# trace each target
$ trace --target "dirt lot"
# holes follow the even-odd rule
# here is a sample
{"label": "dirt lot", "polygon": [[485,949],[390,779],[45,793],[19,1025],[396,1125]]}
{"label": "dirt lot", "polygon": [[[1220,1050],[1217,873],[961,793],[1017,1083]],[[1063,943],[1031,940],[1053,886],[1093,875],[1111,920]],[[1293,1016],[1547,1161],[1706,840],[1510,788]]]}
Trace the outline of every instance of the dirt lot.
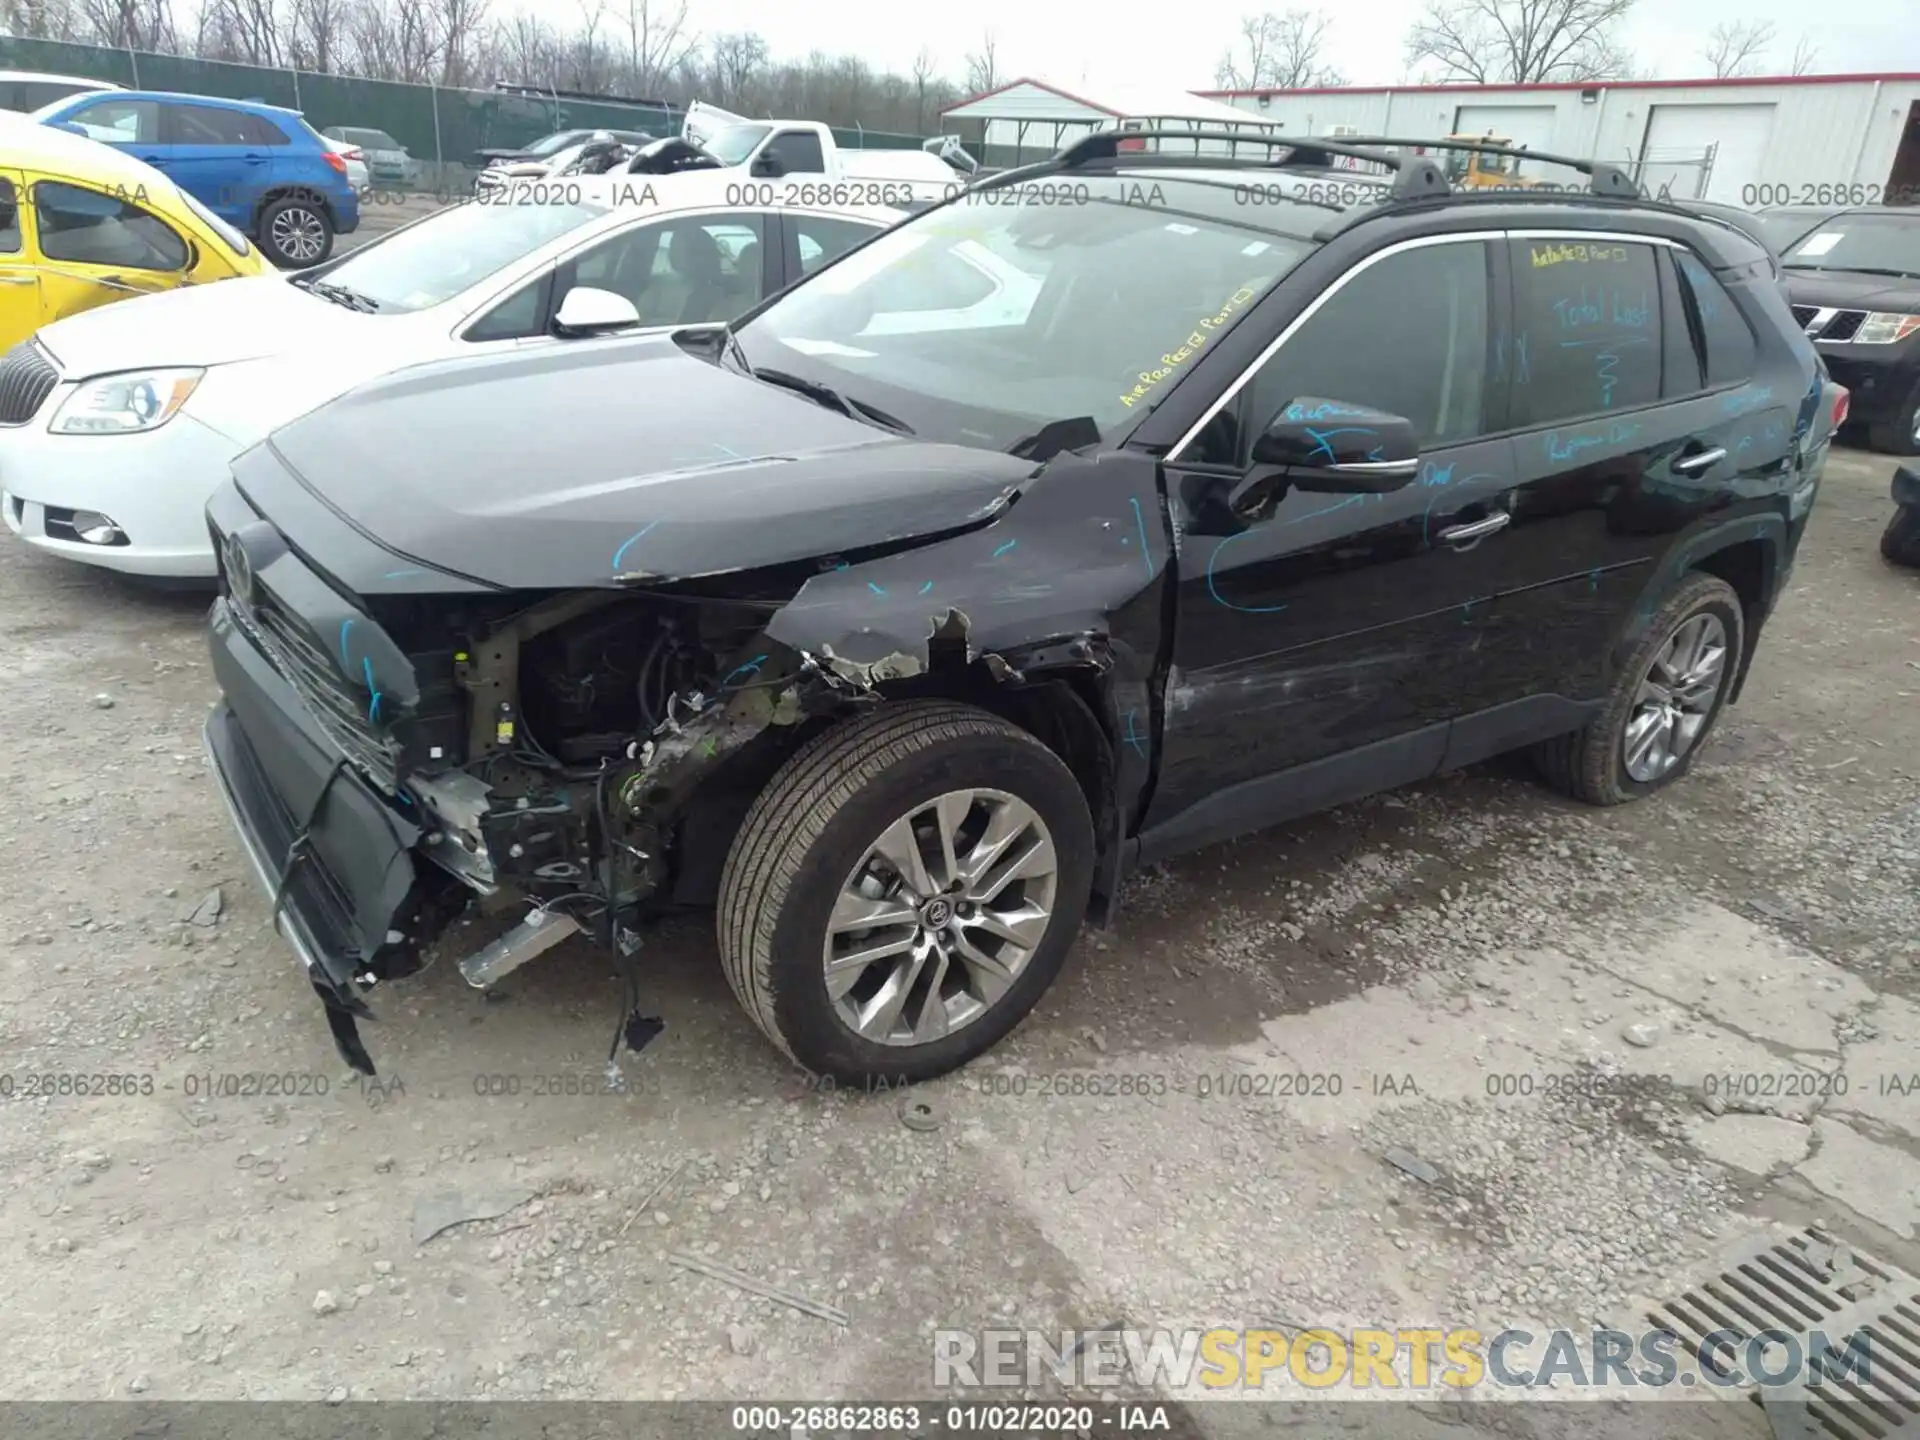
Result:
{"label": "dirt lot", "polygon": [[[1504,761],[1195,856],[1135,882],[1116,932],[1083,940],[1041,1013],[970,1071],[914,1093],[936,1106],[932,1130],[903,1124],[899,1096],[818,1093],[782,1065],[734,1007],[702,924],[652,942],[649,1005],[668,1028],[642,1056],[623,1059],[628,1094],[602,1090],[619,1001],[603,959],[576,940],[519,973],[486,1002],[444,961],[375,1002],[380,1088],[350,1078],[238,852],[200,756],[199,728],[212,696],[197,599],[158,597],[5,544],[0,792],[0,1151],[1,1395],[22,1399],[869,1397],[926,1394],[935,1326],[1587,1324],[1701,1279],[1727,1244],[1822,1221],[1880,1260],[1920,1269],[1920,703],[1920,579],[1879,560],[1889,462],[1847,451],[1834,458],[1796,574],[1746,693],[1691,779],[1660,800],[1602,813],[1561,801]],[[722,1263],[846,1311],[842,1327],[679,1267],[673,1251]],[[517,1206],[415,1244],[416,1217],[448,1194]],[[125,1094],[22,1099],[29,1076],[126,1075]],[[224,1076],[293,1076],[292,1096],[230,1095]],[[1591,1092],[1554,1083],[1573,1073],[1641,1077]],[[1770,1093],[1795,1070],[1825,1078],[1812,1096]],[[1382,1162],[1393,1146],[1436,1168],[1423,1180]],[[1133,1077],[1124,1093],[1080,1094],[1104,1076]]]}

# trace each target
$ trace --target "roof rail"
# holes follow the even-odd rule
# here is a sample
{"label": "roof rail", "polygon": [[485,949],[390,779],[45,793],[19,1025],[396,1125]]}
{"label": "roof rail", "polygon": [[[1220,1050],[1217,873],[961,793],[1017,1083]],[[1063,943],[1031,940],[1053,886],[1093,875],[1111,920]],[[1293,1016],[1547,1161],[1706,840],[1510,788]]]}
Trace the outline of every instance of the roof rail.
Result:
{"label": "roof rail", "polygon": [[1357,146],[1392,146],[1469,152],[1535,160],[1565,167],[1589,177],[1588,193],[1628,199],[1644,198],[1641,188],[1623,169],[1608,162],[1585,160],[1518,147],[1447,139],[1439,140],[1373,136],[1342,138],[1342,143]]}
{"label": "roof rail", "polygon": [[[1311,137],[1248,134],[1223,126],[1172,129],[1094,131],[1062,148],[1050,159],[992,176],[974,188],[987,188],[1103,162],[1164,163],[1170,157],[1152,152],[1122,151],[1121,144],[1144,140],[1214,141],[1287,151],[1284,159],[1259,162],[1269,165],[1282,165],[1302,158],[1325,164],[1333,157],[1346,157],[1381,165],[1393,173],[1388,199],[1413,200],[1448,195],[1452,188],[1438,165],[1424,157],[1403,156]],[[1213,158],[1227,164],[1244,163],[1236,153]]]}

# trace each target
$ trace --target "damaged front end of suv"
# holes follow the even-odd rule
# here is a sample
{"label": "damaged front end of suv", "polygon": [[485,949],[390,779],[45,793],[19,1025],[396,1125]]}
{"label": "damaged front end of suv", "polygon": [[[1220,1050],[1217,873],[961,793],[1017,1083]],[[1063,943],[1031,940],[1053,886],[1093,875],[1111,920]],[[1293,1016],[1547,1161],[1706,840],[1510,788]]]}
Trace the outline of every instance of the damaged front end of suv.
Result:
{"label": "damaged front end of suv", "polygon": [[[670,906],[712,906],[746,815],[798,749],[865,708],[957,698],[1004,715],[1065,759],[1095,831],[1081,895],[1112,896],[1125,809],[1144,789],[1146,745],[1125,738],[1148,714],[1162,598],[1156,491],[1115,489],[1114,467],[1068,453],[1048,461],[900,437],[657,339],[422,367],[374,382],[288,426],[240,458],[207,512],[223,574],[210,625],[214,668],[223,693],[205,733],[222,791],[284,933],[302,957],[346,1062],[374,1073],[357,1028],[373,988],[418,971],[457,915],[499,915],[502,933],[457,961],[478,989],[581,931],[611,952],[629,981],[619,1043],[638,1049],[660,1028],[639,1009],[636,961],[647,919]],[[518,411],[559,417],[548,432],[508,434],[466,420],[505,398],[509,386]],[[713,444],[713,415],[725,413],[727,445]]]}

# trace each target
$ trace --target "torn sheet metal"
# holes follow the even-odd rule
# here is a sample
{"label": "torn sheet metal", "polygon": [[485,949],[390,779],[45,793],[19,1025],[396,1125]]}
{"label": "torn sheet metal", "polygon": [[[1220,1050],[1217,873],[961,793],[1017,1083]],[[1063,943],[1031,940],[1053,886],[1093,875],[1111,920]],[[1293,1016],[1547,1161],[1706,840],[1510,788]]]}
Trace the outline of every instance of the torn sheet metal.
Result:
{"label": "torn sheet metal", "polygon": [[948,654],[964,663],[979,662],[1002,683],[1023,683],[1040,675],[1076,670],[1099,675],[1107,725],[1119,755],[1118,792],[1122,814],[1133,813],[1147,782],[1158,708],[1156,668],[1164,635],[1165,585],[1173,548],[1158,482],[1158,465],[1151,458],[1121,452],[1091,458],[1060,454],[995,523],[966,534],[811,578],[766,627],[769,638],[818,657],[843,676],[870,684],[917,663],[931,669]]}

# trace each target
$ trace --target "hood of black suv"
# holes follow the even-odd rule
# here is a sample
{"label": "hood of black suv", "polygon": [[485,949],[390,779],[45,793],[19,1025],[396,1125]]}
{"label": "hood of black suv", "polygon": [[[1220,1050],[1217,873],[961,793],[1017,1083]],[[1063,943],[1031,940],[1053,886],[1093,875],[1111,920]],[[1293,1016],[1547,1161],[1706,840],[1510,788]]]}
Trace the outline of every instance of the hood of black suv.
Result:
{"label": "hood of black suv", "polygon": [[1920,312],[1920,278],[1902,278],[1841,270],[1807,270],[1784,269],[1781,273],[1792,303],[1830,308],[1873,310],[1914,313]]}
{"label": "hood of black suv", "polygon": [[835,555],[953,531],[992,518],[1036,468],[1032,460],[897,435],[775,386],[690,356],[665,337],[545,345],[524,353],[453,360],[402,370],[349,392],[279,429],[263,444],[278,465],[252,454],[234,467],[251,500],[270,520],[283,510],[272,491],[293,483],[364,536],[402,560],[496,586],[515,589],[560,589],[643,579],[683,579]]}

